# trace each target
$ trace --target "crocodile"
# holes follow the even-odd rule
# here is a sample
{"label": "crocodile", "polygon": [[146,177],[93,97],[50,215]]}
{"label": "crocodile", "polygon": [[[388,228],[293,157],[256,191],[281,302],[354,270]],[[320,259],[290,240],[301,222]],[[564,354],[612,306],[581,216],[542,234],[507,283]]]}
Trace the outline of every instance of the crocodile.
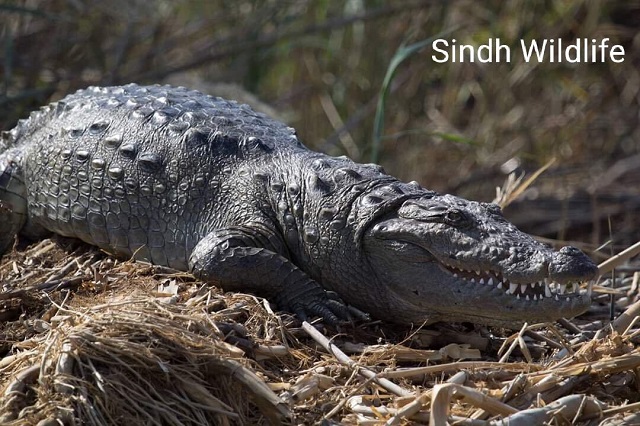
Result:
{"label": "crocodile", "polygon": [[383,320],[404,324],[425,324],[441,321],[469,322],[513,328],[525,322],[551,321],[584,313],[590,305],[588,286],[581,285],[593,278],[598,269],[585,253],[569,245],[556,251],[508,223],[498,205],[468,200],[426,189],[416,182],[403,182],[385,173],[379,165],[356,163],[346,157],[334,157],[309,150],[298,140],[294,129],[240,104],[181,87],[128,85],[113,87],[89,87],[33,112],[0,138],[0,255],[10,248],[18,234],[37,239],[51,233],[77,238],[120,257],[136,259],[192,273],[195,277],[229,291],[243,291],[263,296],[302,319],[319,316],[329,323],[342,323],[352,317],[352,307]]}

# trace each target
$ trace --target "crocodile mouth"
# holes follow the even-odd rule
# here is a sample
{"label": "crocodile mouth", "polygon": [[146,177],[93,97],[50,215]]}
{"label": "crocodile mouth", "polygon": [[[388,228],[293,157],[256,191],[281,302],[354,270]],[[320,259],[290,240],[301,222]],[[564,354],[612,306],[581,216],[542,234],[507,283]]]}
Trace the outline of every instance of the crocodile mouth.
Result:
{"label": "crocodile mouth", "polygon": [[519,300],[534,301],[542,301],[546,299],[553,299],[559,302],[565,301],[570,302],[575,299],[583,297],[586,294],[590,293],[591,288],[589,285],[587,289],[582,289],[579,282],[573,281],[566,283],[559,283],[547,278],[539,281],[528,283],[512,283],[500,273],[491,271],[475,271],[462,269],[443,264],[441,264],[444,270],[456,277],[462,279],[468,283],[487,288],[494,288],[501,291],[505,294],[513,297]]}

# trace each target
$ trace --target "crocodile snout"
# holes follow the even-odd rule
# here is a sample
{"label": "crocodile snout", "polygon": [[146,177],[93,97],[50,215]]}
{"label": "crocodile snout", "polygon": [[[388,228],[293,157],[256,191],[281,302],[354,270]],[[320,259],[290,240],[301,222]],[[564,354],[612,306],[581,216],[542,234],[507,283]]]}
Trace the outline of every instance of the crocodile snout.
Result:
{"label": "crocodile snout", "polygon": [[565,246],[558,251],[553,253],[548,269],[550,278],[558,282],[581,281],[591,280],[596,274],[598,270],[597,265],[585,254],[577,248],[570,246]]}

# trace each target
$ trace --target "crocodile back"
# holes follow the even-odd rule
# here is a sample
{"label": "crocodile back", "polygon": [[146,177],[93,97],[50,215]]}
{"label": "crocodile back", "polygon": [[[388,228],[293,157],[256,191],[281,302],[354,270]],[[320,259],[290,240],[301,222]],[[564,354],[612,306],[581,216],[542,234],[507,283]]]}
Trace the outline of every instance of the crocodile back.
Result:
{"label": "crocodile back", "polygon": [[252,110],[247,106],[182,88],[166,86],[142,86],[132,85],[102,88],[94,87],[79,91],[35,113],[12,131],[12,145],[19,151],[26,191],[30,225],[80,239],[109,251],[185,270],[189,254],[197,242],[210,230],[229,218],[215,211],[229,211],[225,203],[233,202],[228,195],[238,172],[237,162],[247,165],[261,160],[276,147],[280,156],[285,152],[305,149],[298,141],[292,128]]}

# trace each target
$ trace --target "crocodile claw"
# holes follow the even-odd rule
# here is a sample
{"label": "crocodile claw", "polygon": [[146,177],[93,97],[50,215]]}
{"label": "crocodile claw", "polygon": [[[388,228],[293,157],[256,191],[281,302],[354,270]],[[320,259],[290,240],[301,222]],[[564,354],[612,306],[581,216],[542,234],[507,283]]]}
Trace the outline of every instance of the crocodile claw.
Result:
{"label": "crocodile claw", "polygon": [[349,309],[345,303],[333,292],[324,292],[321,294],[314,294],[313,297],[305,298],[296,298],[276,297],[275,301],[279,309],[292,312],[302,321],[308,321],[310,317],[318,317],[328,324],[334,326],[338,326],[349,322],[353,319]]}

